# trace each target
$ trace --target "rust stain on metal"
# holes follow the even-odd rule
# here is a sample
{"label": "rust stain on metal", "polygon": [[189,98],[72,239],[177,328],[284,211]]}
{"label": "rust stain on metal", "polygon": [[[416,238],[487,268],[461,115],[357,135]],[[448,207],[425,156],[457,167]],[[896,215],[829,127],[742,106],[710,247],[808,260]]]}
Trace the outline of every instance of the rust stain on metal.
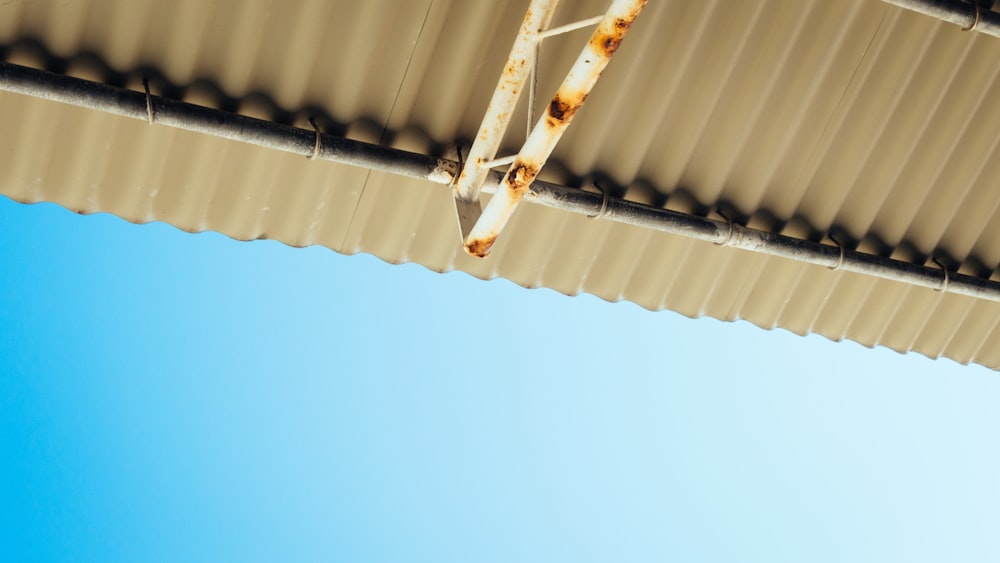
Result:
{"label": "rust stain on metal", "polygon": [[577,98],[572,100],[565,98],[561,92],[557,92],[556,96],[552,100],[549,105],[546,123],[551,127],[555,127],[563,123],[569,122],[573,116],[582,106],[587,97],[587,93],[578,93]]}
{"label": "rust stain on metal", "polygon": [[540,166],[527,164],[520,162],[516,162],[513,167],[508,173],[505,182],[514,193],[521,193],[525,192],[537,175],[540,170]]}
{"label": "rust stain on metal", "polygon": [[612,29],[608,30],[600,30],[591,38],[591,44],[595,51],[607,57],[611,57],[615,53],[631,26],[634,22],[645,3],[643,2],[630,12],[622,17],[616,18],[613,23]]}
{"label": "rust stain on metal", "polygon": [[465,244],[465,249],[468,254],[482,258],[488,256],[491,248],[495,242],[497,237],[496,232],[484,238],[471,240]]}

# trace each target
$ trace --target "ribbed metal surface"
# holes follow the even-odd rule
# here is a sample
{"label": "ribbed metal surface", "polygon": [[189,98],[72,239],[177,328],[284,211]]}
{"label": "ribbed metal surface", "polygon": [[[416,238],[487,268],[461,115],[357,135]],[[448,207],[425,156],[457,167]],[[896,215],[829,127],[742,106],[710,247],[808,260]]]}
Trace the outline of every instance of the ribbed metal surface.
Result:
{"label": "ribbed metal surface", "polygon": [[[963,273],[991,276],[1000,262],[1000,224],[997,220],[1000,124],[1000,41],[872,0],[651,1],[554,153],[545,173],[553,180],[586,186],[597,175],[620,197],[705,214],[722,201],[744,224],[817,240],[833,228],[851,247],[924,263],[935,252]],[[391,262],[415,261],[437,271],[460,269],[482,278],[504,277],[524,285],[633,301],[645,307],[778,327],[1000,368],[1000,305],[734,250],[532,206],[521,206],[486,261],[467,257],[461,249],[450,190],[443,186],[274,152],[12,94],[0,94],[0,192],[20,201],[54,201],[79,212],[108,211],[134,222],[165,221],[189,231],[216,230],[238,239],[273,238],[296,246],[319,244],[344,253],[369,252]],[[215,1],[141,2],[133,0],[76,2],[14,1],[0,5],[0,43],[5,60],[141,89],[141,75],[150,75],[153,92],[307,127],[307,116],[316,114],[327,130],[430,154],[443,154],[454,141],[473,138],[527,5],[520,1]],[[542,51],[539,104],[553,93],[589,34],[583,30],[545,41]],[[605,0],[563,2],[554,25],[596,15],[608,8]],[[501,153],[514,153],[525,138],[523,102]]]}

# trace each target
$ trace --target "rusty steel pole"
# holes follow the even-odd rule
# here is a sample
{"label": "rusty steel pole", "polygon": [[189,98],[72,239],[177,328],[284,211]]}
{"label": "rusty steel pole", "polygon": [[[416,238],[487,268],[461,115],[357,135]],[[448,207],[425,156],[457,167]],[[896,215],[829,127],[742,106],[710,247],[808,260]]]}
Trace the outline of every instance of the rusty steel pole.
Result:
{"label": "rusty steel pole", "polygon": [[592,35],[542,116],[536,124],[504,178],[503,182],[464,241],[465,251],[474,256],[486,257],[500,232],[504,227],[579,109],[644,6],[647,0],[613,0],[607,12],[600,21]]}
{"label": "rusty steel pole", "polygon": [[479,129],[461,172],[454,186],[454,195],[461,234],[463,238],[469,233],[481,214],[478,196],[490,170],[483,165],[495,158],[518,101],[534,65],[536,47],[540,39],[540,31],[547,28],[558,4],[558,0],[532,0],[492,96]]}

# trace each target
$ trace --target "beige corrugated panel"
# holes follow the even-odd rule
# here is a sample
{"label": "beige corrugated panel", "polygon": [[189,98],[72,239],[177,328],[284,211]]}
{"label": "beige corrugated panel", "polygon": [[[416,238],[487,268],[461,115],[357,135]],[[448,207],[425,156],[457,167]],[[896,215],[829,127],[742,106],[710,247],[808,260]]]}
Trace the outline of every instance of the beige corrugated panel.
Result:
{"label": "beige corrugated panel", "polygon": [[[703,214],[724,203],[750,226],[818,240],[832,228],[862,250],[923,262],[933,253],[945,253],[964,273],[991,276],[1000,262],[1000,223],[998,219],[1000,156],[1000,42],[871,0],[651,1],[553,155],[547,174],[554,180],[586,186],[597,175],[627,199]],[[528,205],[521,206],[488,260],[475,260],[461,253],[449,189],[424,182],[303,158],[5,93],[0,96],[0,191],[19,201],[53,201],[80,212],[108,211],[134,222],[165,221],[189,231],[216,230],[238,239],[274,238],[296,246],[320,244],[345,253],[368,252],[391,262],[414,261],[438,271],[460,269],[482,278],[501,276],[526,286],[630,300],[647,307],[776,327],[1000,368],[1000,305],[716,246]],[[473,138],[527,3],[489,0],[305,1],[30,1],[0,3],[0,45],[7,60],[141,89],[140,76],[151,75],[154,92],[308,127],[305,117],[318,114],[328,130],[433,155]],[[545,41],[538,90],[550,96],[577,55],[588,31]],[[556,16],[556,25],[602,13],[606,0],[566,1]],[[513,120],[505,151],[515,152],[526,135],[523,102]]]}

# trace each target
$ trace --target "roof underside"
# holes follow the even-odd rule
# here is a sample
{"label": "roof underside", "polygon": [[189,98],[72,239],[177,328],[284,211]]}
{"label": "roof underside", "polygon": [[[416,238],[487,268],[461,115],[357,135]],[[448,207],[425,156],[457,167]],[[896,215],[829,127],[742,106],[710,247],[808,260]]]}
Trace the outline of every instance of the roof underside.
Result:
{"label": "roof underside", "polygon": [[[750,227],[818,241],[832,231],[851,248],[923,264],[936,254],[961,273],[999,279],[1000,127],[1000,41],[872,0],[652,1],[645,9],[559,145],[541,177],[589,190],[597,177],[619,197],[694,214],[712,214],[719,205]],[[23,202],[53,201],[79,212],[111,212],[133,222],[165,221],[188,231],[215,230],[238,239],[272,238],[296,246],[319,244],[344,253],[368,252],[390,262],[416,262],[436,271],[462,270],[481,278],[504,277],[522,285],[629,300],[647,307],[810,333],[1000,368],[1000,304],[736,250],[527,204],[520,207],[487,260],[464,255],[447,186],[282,153],[13,94],[0,94],[0,193]],[[326,131],[428,154],[445,155],[457,141],[466,147],[475,134],[526,8],[527,1],[233,1],[13,1],[0,5],[0,53],[7,61],[141,90],[146,75],[155,94],[306,127],[315,115]],[[545,40],[539,70],[540,106],[554,92],[588,36],[586,30]],[[607,0],[565,1],[555,15],[554,26],[604,12]],[[523,100],[507,134],[505,154],[516,152],[526,135]]]}

